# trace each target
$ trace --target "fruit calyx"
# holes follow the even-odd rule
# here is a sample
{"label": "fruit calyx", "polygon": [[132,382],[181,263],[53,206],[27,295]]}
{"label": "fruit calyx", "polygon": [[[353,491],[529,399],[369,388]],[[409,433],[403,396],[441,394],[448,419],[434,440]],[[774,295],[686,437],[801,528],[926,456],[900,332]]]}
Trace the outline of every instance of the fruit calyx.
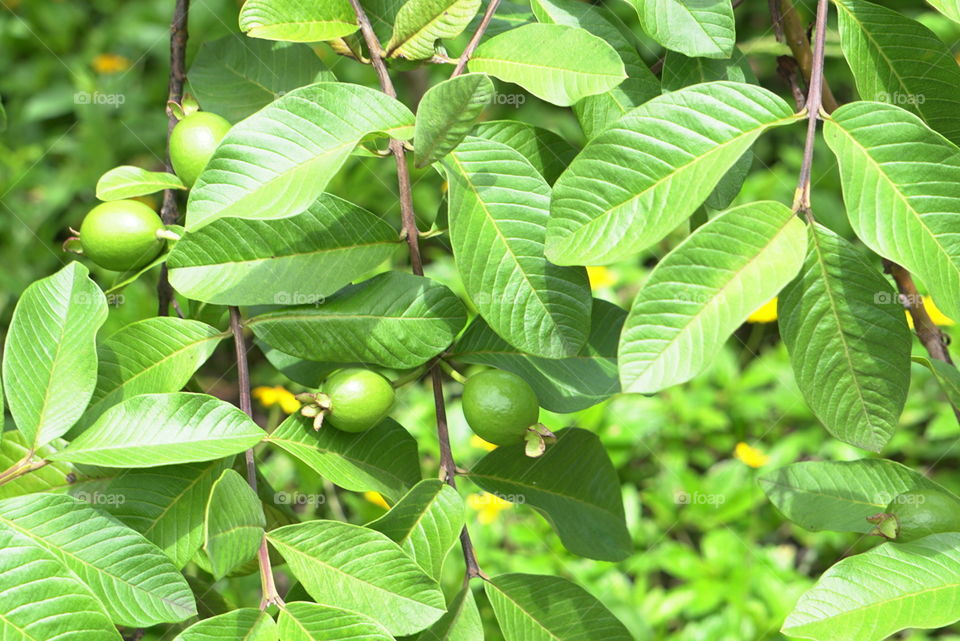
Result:
{"label": "fruit calyx", "polygon": [[303,404],[300,410],[301,415],[309,418],[313,418],[313,428],[317,431],[321,429],[326,416],[332,409],[332,402],[330,398],[327,394],[320,392],[314,393],[301,393],[294,397]]}

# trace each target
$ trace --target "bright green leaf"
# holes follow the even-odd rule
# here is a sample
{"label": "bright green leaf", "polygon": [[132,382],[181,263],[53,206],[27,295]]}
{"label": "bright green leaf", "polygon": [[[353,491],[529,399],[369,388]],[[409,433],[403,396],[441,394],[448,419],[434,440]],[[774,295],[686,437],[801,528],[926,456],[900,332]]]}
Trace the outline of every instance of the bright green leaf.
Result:
{"label": "bright green leaf", "polygon": [[438,40],[453,38],[459,35],[470,22],[481,5],[481,0],[408,0],[400,8],[395,17],[392,36],[385,47],[388,56],[405,58],[413,60],[432,58],[435,51],[435,44]]}
{"label": "bright green leaf", "polygon": [[927,0],[927,2],[941,13],[956,22],[960,23],[960,0]]}
{"label": "bright green leaf", "polygon": [[414,148],[416,155],[416,167],[422,168],[443,158],[464,139],[476,122],[485,106],[491,103],[495,93],[493,83],[486,74],[468,73],[442,82],[430,88],[424,95],[417,108]]}
{"label": "bright green leaf", "polygon": [[726,0],[629,0],[637,10],[643,31],[666,48],[694,57],[719,58],[729,58],[732,54],[736,39],[734,14],[731,3]]}
{"label": "bright green leaf", "polygon": [[489,140],[502,143],[516,150],[533,165],[549,184],[553,184],[566,167],[576,155],[578,150],[574,146],[552,131],[522,122],[509,120],[499,120],[479,123],[474,130],[473,135]]}
{"label": "bright green leaf", "polygon": [[148,171],[138,167],[127,165],[123,165],[110,170],[101,176],[96,185],[96,195],[99,200],[108,201],[126,199],[146,195],[169,189],[175,189],[185,190],[186,188],[178,177],[170,173]]}
{"label": "bright green leaf", "polygon": [[214,578],[219,580],[235,568],[243,564],[255,555],[263,538],[266,521],[260,499],[244,478],[232,469],[227,469],[212,486],[205,516],[205,549],[213,570]]}
{"label": "bright green leaf", "polygon": [[286,605],[279,615],[279,629],[282,641],[393,641],[393,637],[377,622],[361,614],[333,607],[306,602],[294,602]]}
{"label": "bright green leaf", "polygon": [[425,630],[417,637],[417,641],[484,641],[484,632],[482,622],[472,591],[468,585],[461,589],[447,607],[447,612],[429,628]]}
{"label": "bright green leaf", "polygon": [[[277,625],[269,614],[256,608],[242,608],[204,619],[195,623],[175,637],[172,641],[280,641],[280,635]],[[286,636],[283,641],[291,641]]]}
{"label": "bright green leaf", "polygon": [[356,16],[348,0],[325,0],[321,3],[313,2],[309,0],[246,0],[240,12],[239,23],[240,29],[250,37],[293,42],[315,42],[339,38],[357,31],[358,27]]}

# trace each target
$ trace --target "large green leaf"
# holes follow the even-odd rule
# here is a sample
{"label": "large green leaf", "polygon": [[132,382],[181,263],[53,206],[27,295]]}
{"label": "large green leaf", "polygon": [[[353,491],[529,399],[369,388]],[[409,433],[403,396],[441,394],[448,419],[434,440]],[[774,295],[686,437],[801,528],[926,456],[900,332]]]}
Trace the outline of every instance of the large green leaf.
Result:
{"label": "large green leaf", "polygon": [[727,59],[714,59],[699,57],[690,57],[669,50],[664,57],[662,76],[662,86],[664,91],[675,91],[696,84],[726,80],[735,82],[756,84],[757,80],[751,68],[748,58],[739,50],[735,50],[731,58]]}
{"label": "large green leaf", "polygon": [[14,311],[6,338],[3,357],[2,373],[9,410],[31,451],[65,434],[84,411],[96,385],[97,358],[95,336],[107,317],[107,304],[104,294],[89,278],[87,268],[76,262],[72,262],[55,274],[31,284],[23,293]]}
{"label": "large green leaf", "polygon": [[960,319],[960,236],[956,232],[960,223],[960,149],[930,129],[916,116],[896,106],[872,102],[858,102],[846,105],[835,111],[824,124],[824,137],[838,159],[844,199],[851,224],[858,237],[875,252],[903,266],[920,279],[947,316]]}
{"label": "large green leaf", "polygon": [[957,22],[960,22],[960,0],[927,0],[928,3],[939,11],[939,12]]}
{"label": "large green leaf", "polygon": [[554,266],[544,257],[543,250],[550,205],[550,187],[531,164],[516,151],[501,143],[470,136],[443,161],[450,182],[449,205],[450,235],[457,266],[467,292],[486,321],[505,340],[527,352],[546,357],[557,358],[578,353],[589,333],[590,291],[586,270],[579,268]]}
{"label": "large green leaf", "polygon": [[928,536],[910,543],[886,543],[866,552],[844,559],[826,571],[814,586],[803,595],[783,625],[783,632],[791,636],[822,641],[879,641],[905,628],[940,628],[960,620],[960,601],[957,597],[957,586],[960,581],[960,533],[946,533]]}
{"label": "large green leaf", "polygon": [[[63,461],[49,462],[42,467],[0,485],[0,499],[42,492],[67,494],[73,496],[82,496],[101,489],[120,473],[113,469],[88,466],[79,466]],[[0,470],[7,470],[25,459],[30,453],[22,433],[14,431],[5,432],[0,443]],[[52,452],[63,446],[62,441],[57,440],[52,443],[38,449],[34,453],[38,459],[43,460]]]}
{"label": "large green leaf", "polygon": [[182,621],[196,614],[193,594],[178,570],[159,550],[138,533],[88,504],[64,495],[37,494],[0,501],[0,530],[12,530],[46,548],[85,583],[104,605],[112,620],[119,625],[147,627],[158,623]]}
{"label": "large green leaf", "polygon": [[790,355],[797,382],[809,406],[831,434],[843,441],[878,452],[894,433],[905,402],[910,380],[910,357],[912,338],[906,324],[903,307],[888,281],[870,265],[850,243],[821,225],[809,226],[807,256],[799,276],[784,289],[778,300],[779,329]]}
{"label": "large green leaf", "polygon": [[220,579],[255,556],[263,537],[266,521],[260,499],[244,478],[232,469],[227,469],[213,485],[205,512],[204,545],[215,579]]}
{"label": "large green leaf", "polygon": [[415,60],[432,58],[435,51],[435,43],[439,40],[457,37],[470,22],[481,5],[481,0],[408,0],[400,8],[395,17],[392,36],[385,47],[387,55]]}
{"label": "large green leaf", "polygon": [[483,584],[506,641],[632,641],[633,637],[623,625],[603,604],[579,586],[560,577],[525,574],[506,574],[493,578]]}
{"label": "large green leaf", "polygon": [[190,67],[188,75],[190,92],[196,98],[203,109],[220,115],[232,122],[242,120],[289,91],[314,82],[335,80],[334,75],[325,68],[318,55],[306,45],[279,43],[249,38],[241,34],[231,34],[216,40],[205,42],[201,45]]}
{"label": "large green leaf", "polygon": [[414,147],[416,155],[416,167],[422,168],[443,158],[463,140],[474,125],[486,105],[493,101],[495,90],[492,82],[486,74],[468,73],[442,82],[430,88],[423,96],[417,108]]}
{"label": "large green leaf", "polygon": [[759,483],[770,500],[788,519],[809,530],[827,530],[866,533],[875,528],[865,518],[883,511],[897,495],[916,490],[933,489],[945,490],[916,471],[893,461],[882,459],[864,459],[853,461],[804,461],[766,472],[759,479]]}
{"label": "large green leaf", "polygon": [[458,341],[452,357],[463,362],[486,365],[510,371],[520,376],[532,386],[542,407],[551,411],[564,413],[575,412],[596,404],[620,391],[616,359],[619,337],[627,313],[614,304],[594,298],[590,324],[590,334],[586,343],[576,355],[559,359],[551,359],[530,355],[510,345],[502,339],[481,319],[474,320]]}
{"label": "large green leaf", "polygon": [[862,99],[895,104],[916,113],[932,128],[956,143],[960,142],[960,70],[949,48],[927,27],[897,11],[863,0],[837,0],[841,45],[853,72],[859,94]]}
{"label": "large green leaf", "polygon": [[919,363],[931,370],[941,387],[947,398],[954,408],[960,408],[960,373],[955,366],[943,361],[918,357],[913,357],[914,361]]}
{"label": "large green leaf", "polygon": [[785,101],[763,88],[747,84],[722,81],[696,85],[657,97],[631,111],[607,130],[591,140],[555,184],[547,240],[546,256],[555,263],[584,265],[608,263],[627,258],[659,241],[692,214],[712,192],[715,186],[765,129],[794,122],[797,118]]}
{"label": "large green leaf", "polygon": [[66,448],[51,455],[50,459],[121,468],[152,467],[217,459],[241,452],[256,445],[267,434],[237,407],[208,395],[182,392],[140,395],[113,406]]}
{"label": "large green leaf", "polygon": [[438,479],[430,479],[419,482],[385,514],[365,527],[382,533],[401,546],[428,575],[439,581],[443,564],[448,552],[456,542],[464,523],[464,510],[463,501],[456,490]]}
{"label": "large green leaf", "polygon": [[302,212],[316,200],[359,142],[368,134],[380,132],[396,138],[408,138],[413,134],[414,116],[405,106],[379,91],[351,83],[322,82],[291,91],[233,127],[223,139],[190,193],[185,226],[192,231],[219,218],[234,217],[257,219],[285,218]]}
{"label": "large green leaf", "polygon": [[0,602],[0,637],[6,641],[123,641],[101,603],[79,579],[53,554],[27,537],[9,529],[0,527],[0,593],[4,594]]}
{"label": "large green leaf", "polygon": [[475,599],[469,585],[465,585],[447,606],[447,612],[429,628],[425,630],[417,637],[417,641],[484,641],[483,625]]}
{"label": "large green leaf", "polygon": [[398,233],[381,218],[358,206],[325,193],[302,214],[279,220],[270,221],[223,218],[187,234],[178,242],[168,258],[170,282],[177,291],[192,299],[224,305],[299,304],[318,302],[376,267],[391,256],[400,243]]}
{"label": "large green leaf", "polygon": [[565,547],[576,555],[603,560],[622,560],[632,552],[631,539],[626,527],[618,476],[603,446],[595,434],[578,428],[567,428],[557,432],[557,442],[549,446],[541,457],[533,459],[525,455],[523,444],[498,447],[480,460],[469,473],[469,477],[486,491],[510,501],[529,505],[542,514],[556,530]]}
{"label": "large green leaf", "polygon": [[[175,637],[172,641],[280,641],[280,634],[277,624],[268,613],[255,608],[242,608],[204,619],[195,623]],[[289,641],[289,637],[285,637],[283,641]]]}
{"label": "large green leaf", "polygon": [[91,424],[106,410],[119,402],[141,394],[179,391],[210,356],[226,334],[209,325],[198,321],[169,317],[154,317],[135,322],[125,326],[102,341],[97,348],[99,367],[97,382],[89,406],[72,432],[72,437]]}
{"label": "large green leaf", "polygon": [[376,491],[396,501],[421,479],[416,441],[405,429],[389,418],[369,430],[359,433],[349,433],[328,427],[314,431],[311,419],[295,414],[289,417],[267,437],[267,442],[283,449],[338,486],[354,491]]}
{"label": "large green leaf", "polygon": [[177,176],[169,173],[148,171],[138,167],[127,165],[123,165],[110,170],[101,176],[96,185],[96,195],[98,199],[105,201],[125,199],[155,193],[166,189],[183,190],[188,189]]}
{"label": "large green leaf", "polygon": [[586,138],[591,139],[621,117],[628,111],[654,97],[660,93],[660,85],[639,54],[636,44],[636,38],[615,14],[602,6],[573,0],[533,0],[531,7],[539,22],[579,27],[604,40],[615,49],[623,62],[627,78],[619,85],[606,92],[587,97],[576,103],[574,110]]}
{"label": "large green leaf", "polygon": [[123,500],[109,500],[102,506],[121,521],[142,534],[164,552],[178,568],[183,568],[203,545],[205,510],[213,484],[230,462],[220,459],[214,461],[153,468],[144,470],[127,470],[101,491],[104,497],[123,497]]}
{"label": "large green leaf", "polygon": [[470,70],[487,73],[502,80],[518,84],[537,97],[560,106],[569,106],[587,96],[603,93],[620,84],[626,77],[623,62],[610,44],[580,28],[554,24],[527,24],[492,37],[477,48],[467,65]]}
{"label": "large green leaf", "polygon": [[514,149],[527,159],[550,184],[554,182],[577,154],[577,149],[567,141],[552,131],[519,121],[507,120],[498,120],[479,123],[472,133],[478,137],[502,143]]}
{"label": "large green leaf", "polygon": [[643,31],[666,48],[694,57],[726,58],[731,57],[736,40],[734,15],[731,3],[726,0],[629,0],[637,10]]}
{"label": "large green leaf", "polygon": [[368,616],[385,627],[392,635],[403,635],[418,632],[436,621],[445,611],[444,597],[437,583],[425,574],[415,562],[395,543],[381,533],[355,525],[331,521],[313,521],[280,528],[267,533],[268,540],[286,560],[291,571],[318,603],[349,610]]}
{"label": "large green leaf", "polygon": [[246,0],[240,12],[239,21],[240,29],[250,37],[293,42],[313,42],[336,39],[357,31],[358,27],[356,16],[348,0],[325,0],[321,3],[313,2],[309,0]]}
{"label": "large green leaf", "polygon": [[731,209],[700,227],[657,265],[635,299],[621,335],[618,356],[621,384],[625,392],[650,393],[687,381],[706,369],[723,344],[751,313],[769,300],[796,276],[804,260],[806,236],[803,224],[787,206],[771,201],[761,201]]}
{"label": "large green leaf", "polygon": [[286,605],[280,613],[279,622],[280,637],[285,641],[393,641],[393,638],[383,626],[368,617],[342,609],[306,602],[294,602]]}
{"label": "large green leaf", "polygon": [[400,272],[387,272],[357,285],[348,287],[319,305],[287,308],[258,315],[246,321],[254,334],[285,353],[310,360],[370,363],[400,369],[416,367],[442,352],[453,340],[465,323],[466,313],[462,302],[446,287],[429,279]]}

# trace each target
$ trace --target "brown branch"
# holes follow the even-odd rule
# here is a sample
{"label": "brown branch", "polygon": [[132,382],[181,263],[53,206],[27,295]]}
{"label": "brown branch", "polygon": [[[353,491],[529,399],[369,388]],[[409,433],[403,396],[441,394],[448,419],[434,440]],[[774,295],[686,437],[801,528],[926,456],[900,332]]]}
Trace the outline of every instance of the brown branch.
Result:
{"label": "brown branch", "polygon": [[[410,250],[410,260],[413,273],[420,276],[424,274],[412,197],[412,191],[408,166],[402,141],[391,140],[390,146],[396,161],[403,228]],[[441,479],[456,489],[456,469],[449,438],[442,384],[442,373],[435,363],[430,369],[435,406],[438,440],[441,458]],[[358,0],[350,0],[356,15],[360,29],[369,51],[371,63],[377,74],[382,92],[396,98],[396,91],[382,57],[382,48],[363,9]],[[463,527],[460,538],[466,570],[466,581],[478,576],[483,576],[478,564],[475,551],[466,526]],[[491,18],[497,4],[499,0],[492,0],[487,12]],[[479,40],[485,27],[483,21],[474,39]],[[485,20],[490,23],[486,15]]]}
{"label": "brown branch", "polygon": [[455,68],[451,75],[451,79],[463,73],[470,58],[478,46],[492,19],[498,7],[500,0],[490,0],[481,22],[459,58]]}
{"label": "brown branch", "polygon": [[[788,45],[802,72],[809,87],[813,85],[815,55],[807,35],[806,27],[796,10],[791,0],[770,0],[770,4],[773,23],[778,40],[783,41]],[[829,86],[822,78],[822,63],[819,75],[822,86],[822,107],[827,113],[831,113],[837,108],[838,104]]]}
{"label": "brown branch", "polygon": [[891,261],[884,259],[884,268],[893,278],[897,285],[901,301],[913,321],[914,329],[920,341],[924,346],[931,358],[953,364],[947,345],[946,337],[936,324],[932,320],[925,308],[922,297],[918,291],[910,273],[903,267]]}
{"label": "brown branch", "polygon": [[[183,97],[183,89],[186,76],[186,44],[188,37],[189,0],[176,0],[170,27],[170,72],[168,82],[168,100],[167,104],[168,126],[168,149],[165,155],[165,168],[168,173],[173,171],[169,156],[169,136],[178,121],[169,106],[171,102],[179,104]],[[157,288],[158,294],[158,316],[167,316],[173,296],[173,291],[169,283],[166,264],[163,263]],[[163,202],[161,210],[161,219],[165,225],[174,224],[179,220],[179,211],[175,190],[164,190],[163,195]]]}
{"label": "brown branch", "polygon": [[[250,383],[246,344],[240,312],[237,307],[230,307],[230,326],[234,341],[238,374],[239,404],[242,411],[253,419]],[[271,604],[283,605],[283,601],[278,592],[275,583],[265,535],[261,540],[258,552],[258,563],[261,581],[262,594],[260,609],[264,610]],[[253,448],[245,452],[247,479],[251,488],[256,492],[258,487],[256,465]]]}
{"label": "brown branch", "polygon": [[823,75],[826,30],[829,0],[818,0],[815,33],[815,41],[812,59],[811,78],[805,106],[808,124],[803,157],[793,207],[794,211],[804,214],[808,221],[813,222],[811,207],[811,183],[813,156],[818,123],[823,102],[823,92],[825,85]]}

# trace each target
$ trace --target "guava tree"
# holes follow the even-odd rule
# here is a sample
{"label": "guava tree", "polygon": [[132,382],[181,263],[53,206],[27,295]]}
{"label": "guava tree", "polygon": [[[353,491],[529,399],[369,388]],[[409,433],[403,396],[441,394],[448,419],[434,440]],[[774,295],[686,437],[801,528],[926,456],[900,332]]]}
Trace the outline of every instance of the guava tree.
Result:
{"label": "guava tree", "polygon": [[[655,394],[696,377],[752,311],[778,296],[779,327],[804,398],[830,435],[866,451],[862,460],[800,462],[762,475],[763,490],[785,517],[808,529],[875,535],[878,546],[835,563],[799,601],[783,627],[785,635],[820,640],[874,641],[911,627],[941,627],[960,619],[960,499],[915,470],[877,456],[895,430],[908,393],[912,358],[929,367],[950,403],[960,403],[960,376],[919,292],[929,293],[949,316],[960,318],[960,72],[948,47],[920,22],[867,0],[834,0],[840,46],[861,98],[840,105],[823,73],[830,2],[819,0],[811,33],[789,0],[748,7],[726,0],[630,0],[636,18],[625,24],[610,7],[573,0],[530,0],[529,5],[486,0],[247,0],[236,17],[242,34],[204,43],[186,70],[188,1],[177,0],[172,16],[168,171],[118,166],[96,184],[99,200],[64,247],[85,255],[23,291],[5,340],[1,373],[11,425],[0,451],[0,638],[20,641],[141,639],[147,629],[177,640],[284,641],[415,638],[469,641],[485,638],[475,594],[482,590],[507,641],[631,639],[630,631],[586,589],[565,577],[516,573],[489,576],[472,540],[456,478],[464,476],[491,494],[528,505],[545,517],[568,552],[602,562],[621,561],[634,552],[615,468],[597,435],[576,425],[552,432],[539,422],[540,409],[573,414],[617,394]],[[261,460],[283,456],[346,491],[378,492],[391,506],[382,517],[362,525],[343,519],[308,519],[278,503]],[[795,140],[803,159],[793,203],[737,199],[753,166],[753,144],[774,129]],[[248,352],[253,348],[303,389],[298,410],[269,431],[253,420]],[[737,44],[735,10],[765,20],[794,54],[778,60],[784,83],[762,88]],[[648,259],[655,248],[660,256],[628,311],[592,296],[585,267]],[[397,219],[332,193],[345,168],[362,161],[387,169],[400,205]],[[397,388],[425,385],[433,393],[439,462],[421,460],[416,438],[390,415]],[[487,119],[490,105],[520,103],[528,95],[573,112],[585,140],[582,148],[528,121]],[[850,236],[817,221],[814,150],[821,137],[839,166]],[[139,278],[158,278],[159,313],[104,336],[108,297]],[[446,400],[462,394],[465,419],[476,434],[497,447],[469,469],[460,468],[448,434]],[[213,617],[197,611],[215,579],[259,574],[262,598]],[[195,388],[193,376],[218,349],[232,354],[240,407]],[[428,225],[414,207],[414,190],[435,185],[440,212]],[[432,273],[428,256],[449,252],[458,274]],[[638,52],[642,39],[664,50],[653,72]],[[112,285],[91,280],[87,260],[119,274]],[[957,2],[929,0],[944,16],[960,22]],[[160,215],[136,198],[163,191]],[[926,357],[915,357],[905,307]],[[415,86],[439,67],[446,78],[427,87]],[[311,48],[335,52],[337,64],[326,66]],[[187,582],[188,565],[212,579]]]}

